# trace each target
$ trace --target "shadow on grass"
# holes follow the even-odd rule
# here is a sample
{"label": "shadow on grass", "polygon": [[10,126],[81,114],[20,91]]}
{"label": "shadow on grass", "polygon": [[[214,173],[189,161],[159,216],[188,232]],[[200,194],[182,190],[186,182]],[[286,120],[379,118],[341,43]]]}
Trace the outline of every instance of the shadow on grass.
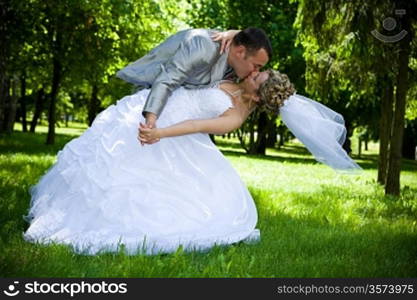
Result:
{"label": "shadow on grass", "polygon": [[[308,165],[321,164],[312,157],[313,156],[307,157],[293,157],[283,156],[279,155],[279,152],[284,152],[280,150],[276,155],[252,155],[244,153],[240,151],[225,150],[221,150],[224,155],[238,157],[242,156],[262,160],[280,162],[288,162],[298,164],[304,164]],[[359,161],[352,157],[364,170],[371,169],[376,169],[377,165],[375,161],[362,159]],[[405,170],[413,171],[411,170],[417,170],[417,166],[409,165],[405,165],[406,166]],[[290,155],[292,154],[291,150],[286,150],[285,153]]]}
{"label": "shadow on grass", "polygon": [[0,135],[0,154],[13,154],[17,153],[28,154],[48,154],[52,155],[55,154],[64,147],[64,145],[73,139],[77,137],[76,135],[60,134],[56,134],[55,139],[55,145],[47,145],[45,144],[47,133],[32,133],[14,132],[10,135]]}
{"label": "shadow on grass", "polygon": [[[383,187],[375,182],[368,182],[366,188],[367,192],[360,193],[354,193],[350,187],[329,185],[330,184],[320,184],[320,189],[316,192],[292,192],[286,195],[292,199],[297,207],[300,205],[309,214],[316,212],[326,223],[332,218],[339,219],[337,213],[346,213],[340,210],[339,212],[332,210],[330,206],[335,205],[341,205],[341,202],[333,203],[332,200],[339,199],[352,200],[362,204],[352,209],[353,213],[365,218],[377,218],[382,217],[390,221],[394,221],[399,218],[405,217],[410,220],[414,220],[417,213],[417,187],[402,186],[399,197],[384,194]],[[269,193],[259,189],[248,187],[254,199],[264,198],[273,201],[270,197]],[[302,215],[304,211],[297,211],[296,213]],[[327,216],[325,210],[328,209]]]}
{"label": "shadow on grass", "polygon": [[[0,154],[18,153],[29,154],[47,154],[54,155],[60,150],[71,140],[77,137],[77,135],[63,134],[56,134],[55,145],[45,145],[46,133],[25,133],[17,131],[9,135],[0,135]],[[219,147],[228,147],[221,152],[226,155],[238,157],[243,156],[257,159],[281,162],[288,162],[298,164],[319,164],[311,155],[305,147],[297,144],[287,144],[278,149],[272,149],[277,154],[269,155],[252,155],[248,154],[243,150],[238,142],[221,141],[217,140],[215,144]],[[377,169],[378,156],[370,154],[362,154],[360,158],[356,156],[351,157],[364,169]],[[409,171],[417,171],[417,162],[412,160],[402,159],[402,170]],[[296,157],[301,155],[306,157]]]}
{"label": "shadow on grass", "polygon": [[[310,155],[310,154],[306,148],[300,145],[292,144],[285,144],[285,145],[279,148],[274,148],[274,150],[279,151],[284,153],[293,154],[306,155]],[[232,141],[218,140],[216,140],[216,145],[220,147],[225,147],[238,150],[243,151],[243,149],[240,144],[240,143]]]}
{"label": "shadow on grass", "polygon": [[[238,157],[242,156],[264,160],[282,162],[288,162],[298,164],[321,164],[313,158],[308,150],[304,146],[292,144],[287,144],[278,149],[272,148],[278,154],[268,155],[260,155],[258,154],[254,155],[248,154],[241,148],[240,143],[223,141],[216,141],[216,145],[219,147],[225,147],[229,149],[221,149],[223,154],[230,156]],[[350,156],[365,170],[378,168],[378,155],[372,154],[363,154],[359,157],[356,155]],[[417,161],[415,161],[403,158],[401,170],[408,171],[417,171]],[[309,157],[296,157],[300,155],[305,155]],[[286,155],[295,155],[295,157],[289,157]],[[280,153],[285,154],[283,157]]]}

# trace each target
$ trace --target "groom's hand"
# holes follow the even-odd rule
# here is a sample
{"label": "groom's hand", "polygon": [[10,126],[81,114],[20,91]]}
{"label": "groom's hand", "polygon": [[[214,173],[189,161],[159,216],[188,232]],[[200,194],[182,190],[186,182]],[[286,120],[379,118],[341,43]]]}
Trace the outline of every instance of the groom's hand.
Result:
{"label": "groom's hand", "polygon": [[149,128],[145,125],[141,123],[139,125],[139,134],[138,139],[142,142],[146,144],[152,144],[160,140],[160,130],[157,128],[153,128],[151,129]]}
{"label": "groom's hand", "polygon": [[156,114],[149,112],[147,112],[146,115],[146,124],[144,125],[140,124],[140,125],[138,129],[138,139],[139,139],[142,146],[146,144],[153,144],[159,141],[161,139],[157,138],[150,140],[149,139],[147,140],[146,141],[141,139],[141,128],[145,128],[152,129],[156,128],[156,122],[157,118]]}
{"label": "groom's hand", "polygon": [[157,115],[153,113],[149,112],[147,112],[146,115],[146,124],[148,128],[155,128],[156,126]]}
{"label": "groom's hand", "polygon": [[156,143],[160,141],[160,139],[157,135],[157,133],[158,129],[156,127],[152,128],[149,127],[145,124],[140,123],[139,126],[138,131],[138,135],[137,137],[140,142],[142,146],[146,144],[150,145]]}

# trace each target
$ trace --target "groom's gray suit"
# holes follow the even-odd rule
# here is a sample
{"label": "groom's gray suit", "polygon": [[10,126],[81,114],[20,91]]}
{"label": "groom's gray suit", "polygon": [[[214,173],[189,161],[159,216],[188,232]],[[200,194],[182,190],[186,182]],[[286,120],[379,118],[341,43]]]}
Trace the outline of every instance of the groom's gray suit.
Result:
{"label": "groom's gray suit", "polygon": [[226,74],[233,75],[233,71],[227,63],[227,52],[220,55],[220,43],[212,41],[211,34],[217,31],[202,29],[191,29],[181,31],[170,37],[143,57],[117,72],[116,76],[130,83],[147,88],[151,87],[151,91],[149,94],[143,110],[143,116],[147,112],[151,112],[155,114],[159,117],[166,103],[168,98],[174,90],[181,86],[192,89],[210,86],[222,79]]}

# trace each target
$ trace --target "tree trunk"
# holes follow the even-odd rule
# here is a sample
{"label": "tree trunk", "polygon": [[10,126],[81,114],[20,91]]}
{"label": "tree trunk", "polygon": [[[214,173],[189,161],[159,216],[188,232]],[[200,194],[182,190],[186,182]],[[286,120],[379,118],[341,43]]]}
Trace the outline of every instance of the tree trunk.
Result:
{"label": "tree trunk", "polygon": [[405,130],[404,128],[403,147],[403,152],[402,154],[404,158],[412,159],[412,160],[416,159],[415,157],[415,153],[417,145],[417,119],[416,119],[412,121],[408,121]]}
{"label": "tree trunk", "polygon": [[393,94],[394,90],[392,81],[386,76],[382,83],[386,85],[385,86],[381,101],[381,116],[379,128],[379,135],[380,139],[379,150],[378,174],[377,181],[384,186],[386,182],[388,159],[389,145],[389,141],[391,137],[392,122],[393,108]]}
{"label": "tree trunk", "polygon": [[283,145],[284,147],[285,139],[285,130],[286,130],[284,125],[282,124],[278,126],[278,132],[280,139],[279,137],[278,149],[280,149]]}
{"label": "tree trunk", "polygon": [[22,130],[23,132],[27,132],[27,119],[26,121],[27,114],[26,103],[27,99],[26,94],[26,79],[27,78],[23,77],[21,79],[21,88],[20,109],[22,124]]}
{"label": "tree trunk", "polygon": [[258,154],[265,155],[266,151],[267,132],[268,118],[266,112],[261,112],[259,116],[257,130],[257,137],[254,150],[255,150],[253,154]]}
{"label": "tree trunk", "polygon": [[12,94],[8,95],[8,97],[6,97],[6,102],[4,114],[4,126],[3,128],[4,132],[9,133],[9,134],[13,132],[13,129],[16,117],[17,103],[18,100],[17,89],[18,80],[15,77],[13,80],[9,80],[8,86],[12,85],[11,86]]}
{"label": "tree trunk", "polygon": [[364,138],[364,147],[365,149],[363,150],[368,151],[368,148],[369,136],[367,133]]}
{"label": "tree trunk", "polygon": [[[238,136],[241,145],[243,149],[245,149],[246,153],[250,154],[254,154],[256,153],[255,148],[256,150],[255,139],[255,124],[257,117],[258,113],[256,112],[255,111],[254,115],[250,116],[248,120],[247,121],[248,127],[248,131],[244,130],[246,129],[241,130]],[[246,138],[248,134],[249,136],[249,141],[250,142],[246,143]]]}
{"label": "tree trunk", "polygon": [[40,116],[42,112],[44,104],[45,97],[44,90],[42,87],[37,93],[37,96],[35,101],[35,105],[34,114],[32,119],[30,128],[30,132],[34,133]]}
{"label": "tree trunk", "polygon": [[255,130],[254,121],[252,121],[250,125],[249,138],[249,143],[248,147],[249,151],[250,154],[254,153],[254,149],[255,139]]}
{"label": "tree trunk", "polygon": [[7,103],[8,105],[10,94],[9,96],[10,90],[10,80],[7,79],[5,75],[0,74],[2,82],[0,88],[0,132],[5,132],[6,128],[7,118],[7,113],[8,109],[7,108]]}
{"label": "tree trunk", "polygon": [[48,132],[47,137],[46,144],[50,145],[54,144],[55,138],[55,134],[56,112],[56,105],[57,97],[59,90],[59,83],[60,85],[62,66],[58,59],[54,57],[53,62],[53,75],[52,88],[50,98],[48,117]]}
{"label": "tree trunk", "polygon": [[10,18],[8,13],[10,12],[9,6],[9,2],[5,2],[1,1],[0,4],[0,66],[0,132],[3,132],[5,127],[5,113],[6,99],[8,98],[9,92],[8,79],[6,73],[7,64],[7,60],[9,56],[10,43],[7,42],[8,32],[9,18]]}
{"label": "tree trunk", "polygon": [[5,79],[1,73],[0,76],[0,133],[3,132],[4,124],[5,105],[7,94],[7,84]]}
{"label": "tree trunk", "polygon": [[267,147],[271,147],[273,148],[277,142],[277,127],[275,123],[275,119],[273,119],[271,120],[270,129],[268,133],[267,141],[266,143]]}
{"label": "tree trunk", "polygon": [[[410,33],[400,42],[399,61],[399,67],[397,77],[397,84],[394,115],[393,126],[393,134],[390,143],[389,160],[387,178],[385,189],[385,194],[399,196],[400,192],[400,177],[401,165],[402,149],[404,125],[406,101],[406,97],[408,88],[408,68],[410,52]],[[404,23],[404,29],[408,32],[410,32],[410,16],[406,15],[403,19]]]}
{"label": "tree trunk", "polygon": [[98,88],[96,84],[93,85],[92,93],[90,101],[88,108],[88,114],[89,126],[91,126],[95,118],[99,112],[100,108],[100,101],[98,98]]}
{"label": "tree trunk", "polygon": [[351,143],[351,138],[353,134],[353,129],[350,122],[347,120],[345,120],[345,126],[347,131],[346,134],[346,139],[342,147],[347,153],[349,156],[352,152]]}
{"label": "tree trunk", "polygon": [[70,116],[66,111],[64,116],[65,120],[65,127],[68,127],[69,126],[68,122],[69,124],[69,116]]}
{"label": "tree trunk", "polygon": [[362,141],[361,138],[358,138],[358,158],[362,157],[361,156]]}

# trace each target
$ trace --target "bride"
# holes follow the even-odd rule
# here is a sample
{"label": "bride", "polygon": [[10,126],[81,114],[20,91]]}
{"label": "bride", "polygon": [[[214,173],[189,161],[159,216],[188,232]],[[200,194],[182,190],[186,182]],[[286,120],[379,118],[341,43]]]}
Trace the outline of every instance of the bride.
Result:
{"label": "bride", "polygon": [[[294,89],[287,76],[276,71],[271,70],[252,74],[239,84],[223,81],[213,88],[190,90],[181,87],[172,94],[158,120],[158,128],[151,129],[141,126],[139,136],[137,132],[137,124],[146,122],[141,113],[150,90],[142,90],[123,98],[99,114],[91,126],[79,137],[72,140],[58,153],[56,162],[30,191],[31,199],[29,211],[25,218],[31,226],[22,234],[25,240],[44,244],[55,243],[70,245],[77,253],[92,255],[108,251],[118,251],[123,247],[128,254],[154,254],[175,252],[181,245],[186,250],[205,250],[215,245],[229,245],[240,241],[253,242],[260,238],[257,222],[257,211],[253,200],[244,183],[228,161],[210,140],[208,133],[223,134],[239,127],[255,109],[279,110],[285,123],[319,160],[338,170],[354,170],[361,169],[347,155],[342,148],[346,130],[341,116],[313,100],[294,94]],[[144,143],[161,139],[156,144],[141,146],[137,139]]]}

